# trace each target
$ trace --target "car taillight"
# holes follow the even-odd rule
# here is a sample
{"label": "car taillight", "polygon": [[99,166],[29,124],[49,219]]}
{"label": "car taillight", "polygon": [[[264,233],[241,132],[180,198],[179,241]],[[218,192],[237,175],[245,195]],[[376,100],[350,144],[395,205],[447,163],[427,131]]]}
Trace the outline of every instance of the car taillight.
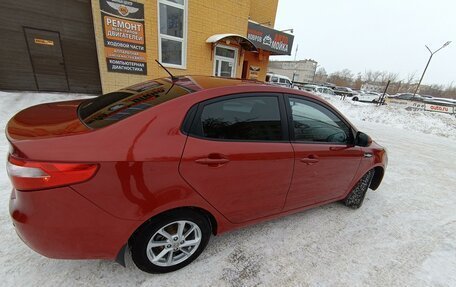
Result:
{"label": "car taillight", "polygon": [[60,163],[46,162],[28,161],[9,156],[7,164],[7,171],[14,187],[18,190],[26,191],[44,189],[73,184],[85,181],[91,178],[96,172],[98,168],[98,164],[72,163]]}

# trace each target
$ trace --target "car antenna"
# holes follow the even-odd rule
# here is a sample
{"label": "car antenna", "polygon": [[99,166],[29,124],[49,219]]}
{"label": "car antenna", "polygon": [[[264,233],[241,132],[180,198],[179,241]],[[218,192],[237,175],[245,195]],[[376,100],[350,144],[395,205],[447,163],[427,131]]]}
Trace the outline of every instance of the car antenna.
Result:
{"label": "car antenna", "polygon": [[155,60],[159,65],[160,66],[171,76],[171,79],[173,82],[178,80],[178,77],[177,77],[172,74],[171,73],[168,69],[161,64],[156,58]]}

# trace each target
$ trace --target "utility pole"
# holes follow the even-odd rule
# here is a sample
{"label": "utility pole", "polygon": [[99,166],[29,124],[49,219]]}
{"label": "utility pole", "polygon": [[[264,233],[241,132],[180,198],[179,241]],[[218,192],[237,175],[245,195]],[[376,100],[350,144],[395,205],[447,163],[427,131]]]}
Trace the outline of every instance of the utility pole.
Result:
{"label": "utility pole", "polygon": [[425,45],[425,46],[430,53],[430,56],[428,61],[423,72],[418,84],[414,92],[413,97],[414,98],[420,86],[425,74],[431,60],[434,54],[435,54],[442,49],[447,46],[451,43],[451,41],[447,41],[447,42],[443,44],[440,48],[433,52],[431,51],[427,45]]}
{"label": "utility pole", "polygon": [[298,48],[299,45],[297,43],[296,47],[294,59],[294,68],[292,80],[293,85],[294,85],[294,81],[296,72],[297,65],[296,60]]}

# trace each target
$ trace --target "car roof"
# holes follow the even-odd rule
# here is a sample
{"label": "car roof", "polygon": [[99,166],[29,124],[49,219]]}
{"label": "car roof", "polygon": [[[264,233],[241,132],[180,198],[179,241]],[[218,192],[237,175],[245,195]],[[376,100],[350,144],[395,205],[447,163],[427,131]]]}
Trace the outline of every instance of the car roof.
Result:
{"label": "car roof", "polygon": [[[254,92],[256,91],[282,93],[300,94],[319,100],[321,99],[309,93],[287,87],[272,84],[256,80],[251,80],[235,78],[228,78],[211,76],[195,75],[186,75],[184,76],[179,76],[174,81],[174,83],[170,77],[159,78],[140,83],[120,90],[117,92],[125,92],[141,94],[147,94],[151,90],[156,89],[158,83],[168,82],[168,86],[176,86],[181,90],[185,90],[184,94],[190,95],[199,92],[210,90],[224,90],[233,88],[233,91],[240,92],[244,91],[249,92]],[[325,88],[325,86],[316,86],[319,87]]]}
{"label": "car roof", "polygon": [[[181,95],[188,95],[211,90],[225,93],[228,89],[230,91],[241,92],[245,91],[248,92],[261,91],[266,92],[289,93],[296,93],[298,90],[287,87],[272,84],[265,82],[254,80],[250,80],[235,78],[229,78],[209,76],[193,75],[188,75],[184,76],[178,76],[174,81],[169,77],[159,78],[147,81],[130,86],[117,91],[140,95],[153,93],[156,93],[157,87],[161,87],[165,89],[165,94],[168,94],[167,90],[174,88],[179,90]],[[292,89],[295,92],[291,92]]]}
{"label": "car roof", "polygon": [[186,75],[184,76],[178,76],[173,82],[170,77],[160,78],[144,82],[125,88],[124,90],[136,91],[138,92],[147,90],[147,86],[154,86],[155,81],[165,81],[173,83],[178,86],[185,89],[190,93],[213,88],[228,87],[238,86],[245,85],[267,85],[263,82],[252,80],[247,80],[235,78],[229,78],[209,76],[193,75]]}

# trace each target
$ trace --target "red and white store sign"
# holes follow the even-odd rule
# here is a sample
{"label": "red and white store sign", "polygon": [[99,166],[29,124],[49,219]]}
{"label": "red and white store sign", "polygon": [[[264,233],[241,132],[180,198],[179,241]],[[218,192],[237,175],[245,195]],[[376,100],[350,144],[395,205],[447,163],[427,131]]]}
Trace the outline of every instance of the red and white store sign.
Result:
{"label": "red and white store sign", "polygon": [[426,104],[425,106],[425,110],[428,111],[439,112],[443,113],[447,113],[451,114],[455,112],[454,109],[454,107],[448,106],[439,105],[431,104]]}

